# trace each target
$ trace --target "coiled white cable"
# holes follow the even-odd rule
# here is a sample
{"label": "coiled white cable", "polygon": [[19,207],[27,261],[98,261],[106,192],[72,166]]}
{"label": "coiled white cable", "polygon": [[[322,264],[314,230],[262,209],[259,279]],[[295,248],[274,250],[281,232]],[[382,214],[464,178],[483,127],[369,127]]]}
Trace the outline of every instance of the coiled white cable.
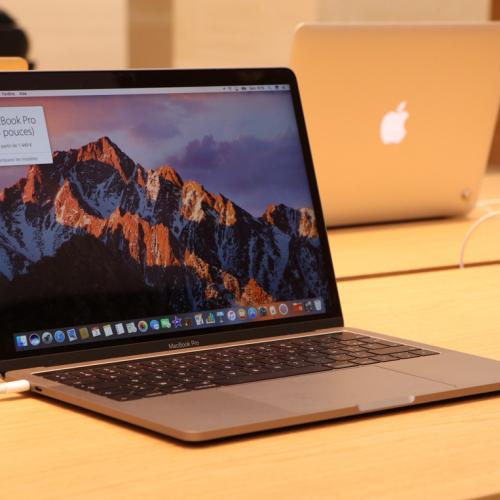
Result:
{"label": "coiled white cable", "polygon": [[489,207],[492,205],[499,205],[500,207],[500,198],[492,198],[490,199],[486,199],[478,200],[476,204],[476,207],[484,210],[488,212],[491,212],[495,210]]}
{"label": "coiled white cable", "polygon": [[[468,230],[462,242],[460,250],[459,263],[459,268],[462,269],[464,268],[464,256],[466,247],[468,242],[472,235],[478,228],[481,224],[490,219],[500,215],[500,210],[495,210],[484,215],[478,218],[472,225]],[[496,200],[488,200],[488,203],[485,203],[484,206],[494,204],[498,201]]]}

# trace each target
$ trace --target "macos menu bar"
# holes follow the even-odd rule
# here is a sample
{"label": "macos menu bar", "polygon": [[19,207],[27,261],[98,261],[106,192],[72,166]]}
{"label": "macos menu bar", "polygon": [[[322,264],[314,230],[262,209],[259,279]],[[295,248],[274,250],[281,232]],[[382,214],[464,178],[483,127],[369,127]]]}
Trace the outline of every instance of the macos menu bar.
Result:
{"label": "macos menu bar", "polygon": [[123,88],[101,89],[75,89],[41,90],[22,90],[0,91],[0,97],[5,98],[32,97],[71,96],[121,95],[148,94],[172,94],[201,93],[222,93],[259,92],[266,92],[289,91],[291,86],[284,84],[272,84],[270,85],[215,86],[191,87],[167,87],[145,88]]}

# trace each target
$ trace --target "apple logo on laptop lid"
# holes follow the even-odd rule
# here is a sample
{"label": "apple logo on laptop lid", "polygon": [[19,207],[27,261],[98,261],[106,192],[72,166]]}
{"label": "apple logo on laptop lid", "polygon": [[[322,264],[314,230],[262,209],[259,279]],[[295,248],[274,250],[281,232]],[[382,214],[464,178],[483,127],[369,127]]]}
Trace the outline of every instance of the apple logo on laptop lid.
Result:
{"label": "apple logo on laptop lid", "polygon": [[407,131],[405,127],[405,123],[409,116],[409,114],[406,110],[406,101],[400,102],[395,111],[390,111],[383,116],[380,126],[380,135],[381,139],[384,144],[398,144],[405,138]]}

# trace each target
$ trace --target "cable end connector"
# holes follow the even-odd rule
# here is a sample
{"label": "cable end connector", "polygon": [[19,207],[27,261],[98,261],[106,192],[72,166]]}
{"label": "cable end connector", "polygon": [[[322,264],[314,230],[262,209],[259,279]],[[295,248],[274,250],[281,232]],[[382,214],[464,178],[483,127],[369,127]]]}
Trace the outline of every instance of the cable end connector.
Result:
{"label": "cable end connector", "polygon": [[24,380],[20,380],[0,383],[0,394],[16,393],[25,392],[30,390],[30,381]]}

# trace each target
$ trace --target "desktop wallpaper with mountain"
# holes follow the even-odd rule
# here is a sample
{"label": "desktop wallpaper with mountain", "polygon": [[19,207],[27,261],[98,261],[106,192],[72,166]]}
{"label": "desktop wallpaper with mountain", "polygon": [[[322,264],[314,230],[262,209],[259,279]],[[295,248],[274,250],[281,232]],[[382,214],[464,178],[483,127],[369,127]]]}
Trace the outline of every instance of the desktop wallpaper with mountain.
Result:
{"label": "desktop wallpaper with mountain", "polygon": [[275,301],[328,296],[328,285],[290,96],[285,92],[256,92],[243,94],[190,94],[60,97],[4,99],[0,106],[43,105],[53,154],[53,164],[0,167],[0,319],[6,331],[15,332],[37,329],[228,307],[235,305],[256,305]]}

